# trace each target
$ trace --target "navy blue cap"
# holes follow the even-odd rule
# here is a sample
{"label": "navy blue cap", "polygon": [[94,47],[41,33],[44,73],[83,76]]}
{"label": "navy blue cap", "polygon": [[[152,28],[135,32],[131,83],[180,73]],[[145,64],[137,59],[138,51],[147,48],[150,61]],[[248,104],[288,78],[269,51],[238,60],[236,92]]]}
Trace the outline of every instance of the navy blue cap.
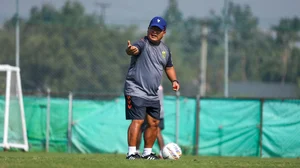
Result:
{"label": "navy blue cap", "polygon": [[156,26],[160,28],[162,30],[166,30],[167,24],[167,22],[161,17],[157,16],[153,18],[150,22],[149,27],[153,27]]}

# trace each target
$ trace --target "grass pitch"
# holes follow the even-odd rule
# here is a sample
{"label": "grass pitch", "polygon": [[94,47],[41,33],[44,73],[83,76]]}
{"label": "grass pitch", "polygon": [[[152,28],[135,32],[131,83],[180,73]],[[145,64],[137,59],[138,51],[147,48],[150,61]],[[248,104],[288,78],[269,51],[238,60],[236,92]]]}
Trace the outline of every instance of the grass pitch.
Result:
{"label": "grass pitch", "polygon": [[179,160],[174,161],[170,160],[126,160],[125,155],[117,154],[119,155],[111,154],[76,154],[54,153],[37,153],[7,152],[0,152],[0,168],[70,168],[92,168],[96,167],[101,168],[146,168],[150,167],[159,168],[166,168],[170,167],[175,168],[208,168],[300,168],[300,159],[276,158],[260,158],[238,157],[214,157],[192,156],[184,156]]}

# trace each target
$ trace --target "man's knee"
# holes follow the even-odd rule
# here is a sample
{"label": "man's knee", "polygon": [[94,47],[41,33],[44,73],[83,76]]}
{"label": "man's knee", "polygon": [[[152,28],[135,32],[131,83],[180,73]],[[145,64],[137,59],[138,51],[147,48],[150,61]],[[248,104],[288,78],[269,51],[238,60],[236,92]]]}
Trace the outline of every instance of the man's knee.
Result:
{"label": "man's knee", "polygon": [[144,120],[132,120],[131,125],[135,127],[141,127],[141,126],[144,122]]}
{"label": "man's knee", "polygon": [[153,118],[153,120],[152,118],[149,122],[148,120],[148,125],[149,127],[153,127],[157,128],[159,124],[159,120]]}

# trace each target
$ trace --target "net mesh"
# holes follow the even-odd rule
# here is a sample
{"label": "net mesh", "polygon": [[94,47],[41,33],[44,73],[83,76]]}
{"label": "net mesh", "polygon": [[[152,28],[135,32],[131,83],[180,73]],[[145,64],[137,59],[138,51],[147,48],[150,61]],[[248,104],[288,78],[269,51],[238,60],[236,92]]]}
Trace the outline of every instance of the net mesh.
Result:
{"label": "net mesh", "polygon": [[[16,146],[11,144],[15,144],[19,145],[24,144],[23,132],[22,121],[21,111],[20,100],[21,92],[18,87],[17,75],[18,71],[10,71],[11,74],[10,83],[8,87],[6,82],[7,78],[9,80],[7,71],[1,71],[0,74],[0,90],[1,96],[0,98],[4,101],[1,101],[0,106],[0,143],[2,144],[4,143],[5,131],[5,123],[8,122],[7,137],[7,143],[11,146]],[[8,119],[9,120],[5,121],[5,106],[7,102],[8,100]],[[6,95],[6,90],[9,89],[9,95]]]}
{"label": "net mesh", "polygon": [[0,141],[1,145],[3,143],[4,127],[4,123],[5,101],[5,93],[6,87],[5,89],[6,83],[6,72],[4,72],[0,71],[0,95],[1,93],[0,97],[1,101],[0,102]]}
{"label": "net mesh", "polygon": [[24,143],[22,131],[21,112],[20,108],[21,109],[19,101],[20,101],[19,93],[17,85],[17,72],[13,71],[11,73],[11,79],[10,94],[9,113],[9,117],[8,136],[8,142],[11,143],[19,144]]}

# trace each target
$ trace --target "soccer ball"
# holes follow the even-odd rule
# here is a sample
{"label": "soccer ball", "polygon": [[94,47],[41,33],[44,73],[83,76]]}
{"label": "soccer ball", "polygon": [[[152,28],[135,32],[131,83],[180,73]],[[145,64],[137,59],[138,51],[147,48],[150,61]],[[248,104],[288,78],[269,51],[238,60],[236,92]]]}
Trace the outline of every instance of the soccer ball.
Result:
{"label": "soccer ball", "polygon": [[169,143],[163,147],[162,155],[164,159],[178,160],[181,156],[182,155],[182,151],[180,147],[175,143],[171,142],[172,143]]}

